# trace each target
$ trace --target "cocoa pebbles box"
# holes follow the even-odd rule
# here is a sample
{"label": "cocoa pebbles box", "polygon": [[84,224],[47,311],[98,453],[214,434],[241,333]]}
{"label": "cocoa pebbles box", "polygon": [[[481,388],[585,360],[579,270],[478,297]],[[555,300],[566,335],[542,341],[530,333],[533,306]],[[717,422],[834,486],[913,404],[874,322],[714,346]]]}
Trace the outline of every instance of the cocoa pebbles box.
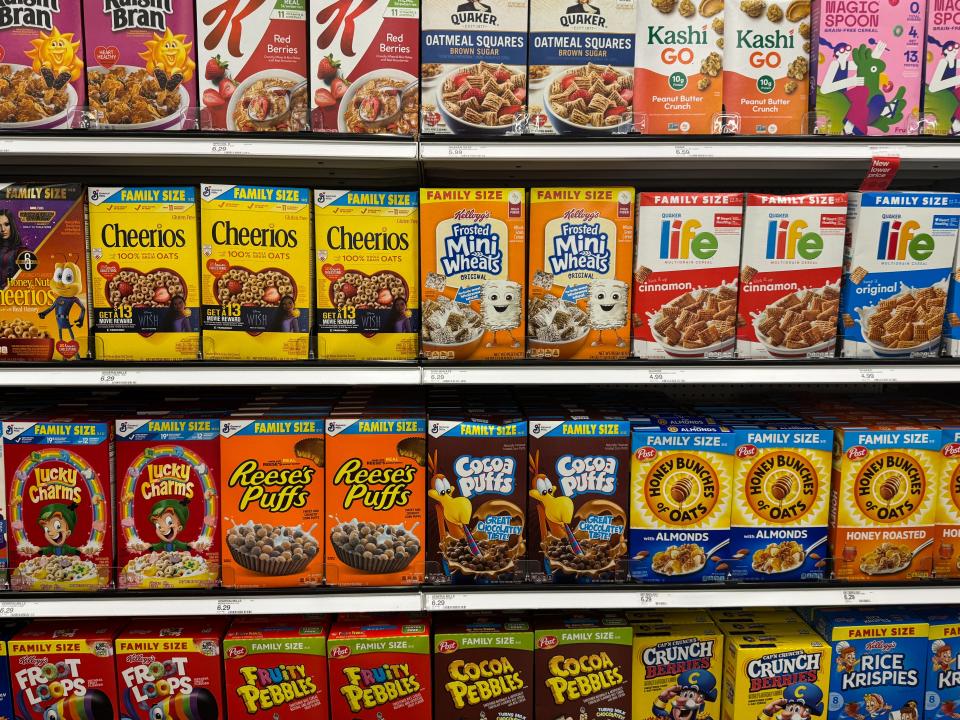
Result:
{"label": "cocoa pebbles box", "polygon": [[742,358],[785,359],[834,357],[846,220],[846,193],[794,195],[770,195],[749,193],[746,199],[738,308],[738,312],[744,323],[737,328],[737,356]]}

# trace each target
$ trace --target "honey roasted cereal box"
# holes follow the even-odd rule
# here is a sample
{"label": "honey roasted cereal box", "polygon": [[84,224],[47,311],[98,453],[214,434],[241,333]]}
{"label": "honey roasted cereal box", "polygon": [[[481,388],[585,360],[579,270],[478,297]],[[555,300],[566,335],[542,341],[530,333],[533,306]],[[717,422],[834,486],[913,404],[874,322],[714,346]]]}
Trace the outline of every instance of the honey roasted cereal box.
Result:
{"label": "honey roasted cereal box", "polygon": [[83,359],[89,356],[87,300],[87,248],[82,187],[78,184],[22,184],[2,183],[0,187],[0,361],[39,361]]}
{"label": "honey roasted cereal box", "polygon": [[199,248],[194,187],[89,187],[88,192],[88,215],[92,263],[93,327],[96,334],[96,358],[106,361],[195,360],[199,355],[200,287],[199,280]]}
{"label": "honey roasted cereal box", "polygon": [[935,540],[933,546],[934,570],[937,578],[953,578],[960,577],[960,426],[955,425],[955,420],[950,422],[940,422],[941,430],[941,456],[942,468],[940,488],[940,497],[936,510]]}
{"label": "honey roasted cereal box", "polygon": [[960,616],[955,611],[934,609],[921,615],[928,623],[927,642],[928,640],[925,685],[925,700],[923,720],[941,720],[955,713],[960,704],[960,671],[956,668],[958,644],[960,636]]}
{"label": "honey roasted cereal box", "polygon": [[608,360],[625,358],[629,355],[631,262],[633,250],[635,190],[626,187],[612,188],[535,188],[531,190],[528,289],[527,356],[534,359]]}
{"label": "honey roasted cereal box", "polygon": [[423,287],[422,350],[425,358],[439,360],[510,360],[523,358],[524,317],[525,193],[523,189],[421,189],[421,282]]}
{"label": "honey roasted cereal box", "polygon": [[304,360],[308,358],[312,311],[313,273],[309,190],[300,188],[202,184],[201,189],[201,259],[203,354],[206,360]]}
{"label": "honey roasted cereal box", "polygon": [[413,360],[417,358],[420,318],[418,268],[418,195],[414,192],[314,190],[314,220],[316,255],[317,303],[317,355],[320,360]]}
{"label": "honey roasted cereal box", "polygon": [[67,418],[37,418],[3,423],[3,444],[4,477],[8,501],[11,586],[14,590],[41,591],[90,592],[112,587],[114,562],[113,539],[113,465],[111,455],[112,428],[109,423]]}

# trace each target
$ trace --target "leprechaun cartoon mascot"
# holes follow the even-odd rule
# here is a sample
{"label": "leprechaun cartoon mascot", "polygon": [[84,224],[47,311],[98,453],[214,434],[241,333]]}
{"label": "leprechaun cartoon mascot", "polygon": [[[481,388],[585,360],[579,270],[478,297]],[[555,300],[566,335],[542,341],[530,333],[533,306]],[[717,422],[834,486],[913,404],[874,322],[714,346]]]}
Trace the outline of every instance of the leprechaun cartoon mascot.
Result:
{"label": "leprechaun cartoon mascot", "polygon": [[654,716],[676,720],[712,720],[708,715],[700,715],[704,710],[706,702],[714,702],[717,697],[716,679],[709,671],[700,669],[691,669],[680,674],[677,679],[677,684],[661,692],[653,704],[652,711]]}
{"label": "leprechaun cartoon mascot", "polygon": [[823,693],[817,685],[806,683],[796,683],[785,687],[782,697],[768,704],[758,716],[758,720],[770,720],[774,718],[778,720],[806,720],[811,717],[822,715],[824,709],[823,702]]}
{"label": "leprechaun cartoon mascot", "polygon": [[44,556],[53,556],[80,555],[80,551],[67,543],[77,522],[76,503],[69,504],[53,503],[44,507],[39,516],[39,523],[43,530],[45,539],[49,544],[40,548],[40,554]]}
{"label": "leprechaun cartoon mascot", "polygon": [[186,500],[166,499],[155,503],[150,512],[150,519],[154,524],[155,529],[159,542],[153,544],[149,547],[154,551],[184,551],[189,550],[189,544],[176,539],[185,527],[189,517],[189,510]]}

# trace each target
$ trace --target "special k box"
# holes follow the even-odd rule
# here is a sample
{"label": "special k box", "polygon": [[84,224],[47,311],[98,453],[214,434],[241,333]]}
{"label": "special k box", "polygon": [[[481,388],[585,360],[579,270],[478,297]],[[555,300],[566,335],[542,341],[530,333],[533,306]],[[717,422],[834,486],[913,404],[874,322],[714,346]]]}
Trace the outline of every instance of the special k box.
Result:
{"label": "special k box", "polygon": [[793,195],[772,195],[749,193],[746,199],[738,308],[739,315],[745,322],[737,328],[737,357],[787,359],[829,357],[834,356],[846,220],[847,197],[845,193]]}
{"label": "special k box", "polygon": [[422,351],[427,359],[464,360],[516,360],[524,357],[524,325],[525,193],[523,189],[421,189],[421,284],[423,288]]}
{"label": "special k box", "polygon": [[633,355],[642,358],[720,358],[733,356],[737,309],[737,274],[740,261],[743,193],[644,193],[638,197],[637,225],[641,230],[636,243],[633,283]]}
{"label": "special k box", "polygon": [[535,359],[614,360],[629,356],[630,287],[634,224],[634,189],[625,187],[602,188],[532,188],[529,226],[527,356]]}

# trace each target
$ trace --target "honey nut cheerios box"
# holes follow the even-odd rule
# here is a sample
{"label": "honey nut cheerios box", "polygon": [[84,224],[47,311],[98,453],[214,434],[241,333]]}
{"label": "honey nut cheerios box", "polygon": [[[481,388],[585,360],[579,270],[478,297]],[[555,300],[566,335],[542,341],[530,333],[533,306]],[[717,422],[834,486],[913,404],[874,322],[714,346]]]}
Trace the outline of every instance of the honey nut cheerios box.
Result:
{"label": "honey nut cheerios box", "polygon": [[200,292],[199,273],[199,247],[194,187],[89,187],[87,191],[90,240],[93,324],[97,359],[112,361],[171,360],[196,360],[199,355]]}
{"label": "honey nut cheerios box", "polygon": [[207,360],[304,360],[308,358],[314,290],[309,190],[301,188],[201,184],[200,194],[203,356]]}
{"label": "honey nut cheerios box", "polygon": [[317,357],[322,360],[412,360],[417,358],[420,320],[418,265],[418,195],[414,192],[314,190],[314,216],[317,293]]}
{"label": "honey nut cheerios box", "polygon": [[421,280],[423,288],[422,351],[426,359],[467,360],[472,359],[496,361],[522,359],[524,355],[524,263],[526,246],[525,223],[525,191],[519,188],[493,189],[421,189]]}
{"label": "honey nut cheerios box", "polygon": [[955,610],[935,608],[922,614],[928,625],[926,658],[927,656],[925,691],[925,713],[922,720],[935,720],[946,718],[955,713],[960,705],[960,672],[956,667],[960,635],[960,616]]}
{"label": "honey nut cheerios box", "polygon": [[631,272],[633,248],[635,190],[627,187],[601,188],[535,188],[531,190],[529,224],[527,329],[527,357],[535,359],[612,360],[626,358],[629,354]]}

